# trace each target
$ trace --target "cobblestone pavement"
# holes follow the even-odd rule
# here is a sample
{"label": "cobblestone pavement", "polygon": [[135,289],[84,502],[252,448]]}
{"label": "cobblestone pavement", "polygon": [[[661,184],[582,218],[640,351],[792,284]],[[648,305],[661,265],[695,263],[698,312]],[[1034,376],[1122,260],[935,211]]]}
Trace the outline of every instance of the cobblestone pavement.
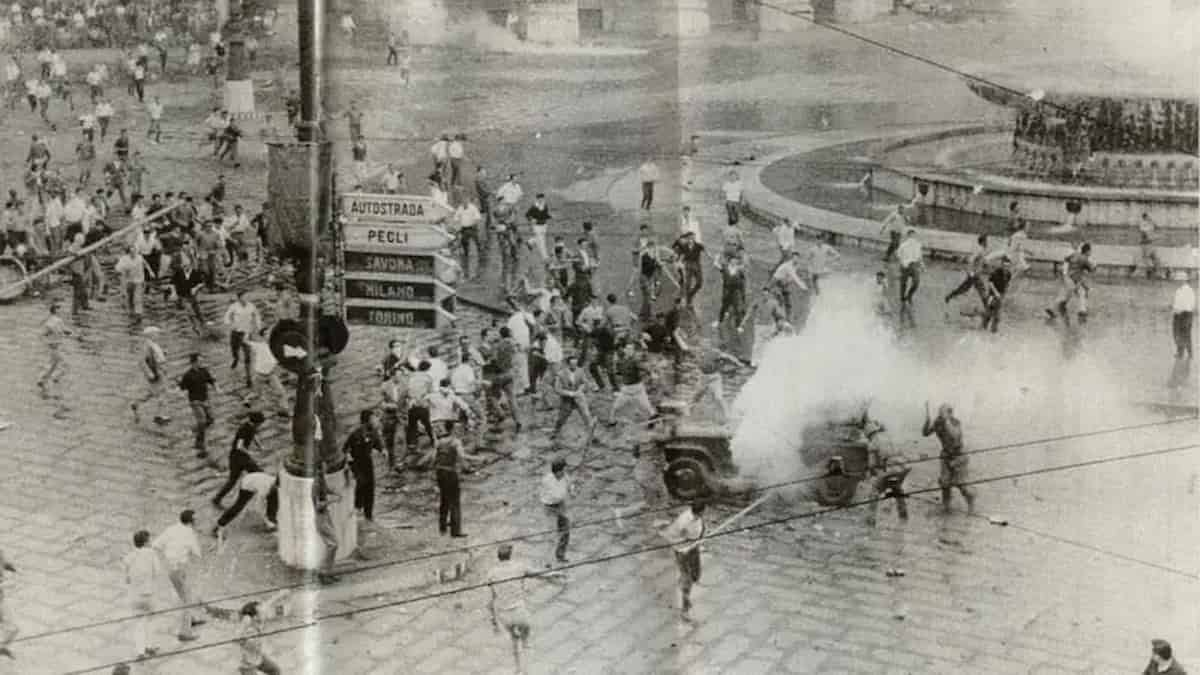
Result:
{"label": "cobblestone pavement", "polygon": [[[533,583],[533,673],[1108,673],[1129,671],[1144,663],[1149,637],[1169,637],[1184,655],[1200,655],[1196,554],[1195,451],[1137,461],[1137,471],[1101,467],[983,486],[981,517],[939,517],[926,493],[915,498],[912,521],[901,526],[885,505],[878,531],[865,529],[858,509],[803,517],[710,541],[693,626],[674,618],[674,567],[666,550],[605,559],[659,543],[644,518],[577,529],[565,588]],[[505,77],[485,98],[452,102],[432,96],[457,61],[419,63],[414,107],[369,121],[374,156],[397,155],[416,168],[428,142],[387,137],[426,136],[446,126],[482,127],[477,153],[490,165],[526,168],[526,191],[545,189],[563,200],[555,232],[571,233],[583,217],[598,221],[605,260],[624,261],[635,227],[636,186],[629,174],[649,146],[670,154],[683,129],[701,131],[707,157],[691,191],[710,241],[718,241],[720,163],[758,153],[778,127],[815,126],[818,98],[840,124],[868,126],[889,115],[899,122],[932,122],[929,101],[949,99],[940,119],[985,113],[954,78],[930,78],[906,64],[880,65],[875,74],[852,70],[864,53],[816,33],[808,47],[770,54],[733,39],[644,62],[621,58],[588,71],[588,59],[557,64],[519,57],[483,61],[468,81]],[[192,457],[182,400],[172,402],[174,422],[164,431],[133,426],[127,404],[139,381],[131,337],[112,299],[86,315],[66,352],[70,369],[63,401],[42,401],[32,386],[45,355],[35,335],[45,306],[32,300],[0,308],[1,417],[14,425],[1,432],[0,543],[20,571],[5,603],[22,633],[9,673],[54,673],[99,666],[131,656],[127,622],[75,628],[130,616],[118,564],[135,529],[161,530],[185,505],[199,509],[201,530],[216,516],[206,502],[221,481],[221,469]],[[383,481],[377,528],[364,528],[363,559],[346,564],[342,585],[315,592],[277,561],[272,541],[250,517],[240,521],[223,551],[208,551],[197,574],[200,596],[225,609],[272,587],[298,585],[299,616],[273,622],[266,647],[288,673],[505,673],[508,645],[487,623],[484,589],[421,599],[478,585],[495,549],[453,552],[434,534],[432,477],[412,472]],[[463,492],[466,526],[473,546],[550,528],[533,494],[551,448],[541,432],[493,443]],[[1169,339],[1162,317],[1168,289],[1139,285],[1104,288],[1089,345],[1137,398],[1159,399]],[[233,173],[232,199],[251,205],[263,192],[262,158],[250,149],[239,171],[193,160],[189,130],[208,100],[197,87],[171,83],[167,142],[146,152],[164,191],[183,184],[200,193],[221,169]],[[983,477],[1190,443],[1195,433],[1184,424],[981,456],[972,466]],[[575,521],[610,519],[611,508],[640,498],[624,436],[606,430],[595,449],[565,451],[580,467]],[[231,626],[217,620],[202,628],[202,641],[182,648],[167,629],[173,616],[158,616],[154,636],[165,651],[189,650],[135,666],[135,673],[198,674],[232,672],[236,658]],[[338,409],[348,422],[371,398],[372,371],[388,335],[361,329],[337,370]],[[154,311],[174,375],[192,348],[204,350],[224,389],[237,391],[223,343],[187,339],[183,317]],[[1032,420],[970,421],[980,447],[1052,435]],[[922,303],[914,349],[934,353],[967,332]],[[1014,335],[1043,329],[1034,318],[1053,288],[1032,279],[1012,312]],[[379,73],[363,67],[343,80],[380,110],[391,104]],[[222,456],[242,404],[235,396],[221,395],[212,447]],[[814,504],[777,501],[741,521],[750,526],[814,511]],[[680,193],[668,190],[649,221],[663,235],[673,230]],[[537,566],[549,561],[552,541],[540,537],[517,546]],[[953,266],[932,265],[926,287],[939,294],[958,277]],[[628,269],[616,263],[602,269],[600,287],[623,290]],[[284,449],[286,428],[271,419],[262,442],[272,453]],[[1121,409],[1104,426],[1159,421],[1152,413]],[[450,562],[467,562],[467,577],[447,584],[433,580]],[[958,29],[946,39],[961,53],[973,53],[976,33]],[[920,464],[910,482],[920,489],[935,483],[936,467]],[[846,251],[845,269],[870,272],[872,256]],[[753,235],[751,252],[767,260],[773,252],[766,236]],[[475,334],[489,317],[467,310],[462,329]],[[700,304],[704,317],[716,312],[711,282]],[[3,142],[9,160],[25,149],[16,135]],[[709,519],[715,523],[741,506],[725,503]],[[204,299],[210,315],[224,307],[226,296]],[[1083,401],[1062,410],[1081,425]],[[678,114],[683,95],[702,112]],[[385,563],[438,553],[449,554],[394,566]],[[313,614],[337,616],[304,627]],[[798,66],[808,90],[791,80]],[[921,36],[887,35],[920,45]]]}

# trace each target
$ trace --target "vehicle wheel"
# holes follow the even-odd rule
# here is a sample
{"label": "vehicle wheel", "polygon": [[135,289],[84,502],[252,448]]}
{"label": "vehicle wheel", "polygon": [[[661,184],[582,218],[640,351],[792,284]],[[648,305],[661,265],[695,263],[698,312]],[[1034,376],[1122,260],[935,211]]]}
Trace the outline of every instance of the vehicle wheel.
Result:
{"label": "vehicle wheel", "polygon": [[693,457],[682,457],[672,461],[664,471],[664,481],[671,495],[677,499],[690,500],[707,496],[711,491],[711,471],[705,463]]}
{"label": "vehicle wheel", "polygon": [[823,506],[844,506],[850,503],[854,498],[859,479],[855,477],[844,475],[831,476],[818,483],[816,493],[816,501]]}

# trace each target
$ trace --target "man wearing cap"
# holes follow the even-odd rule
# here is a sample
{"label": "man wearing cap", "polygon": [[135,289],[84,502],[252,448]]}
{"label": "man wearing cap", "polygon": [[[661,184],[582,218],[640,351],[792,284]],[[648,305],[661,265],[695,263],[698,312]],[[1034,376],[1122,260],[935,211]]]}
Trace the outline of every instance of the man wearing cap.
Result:
{"label": "man wearing cap", "polygon": [[176,635],[181,642],[195,641],[197,637],[193,625],[203,622],[193,618],[189,609],[192,598],[188,577],[188,567],[193,559],[199,559],[202,554],[201,549],[194,527],[194,510],[186,509],[179,514],[179,522],[168,527],[151,543],[151,547],[161,555],[165,564],[167,575],[184,607],[181,612],[179,633]]}
{"label": "man wearing cap", "polygon": [[1152,652],[1150,661],[1143,672],[1143,675],[1186,675],[1185,669],[1174,659],[1171,644],[1165,640],[1155,639],[1151,641]]}
{"label": "man wearing cap", "polygon": [[165,377],[166,359],[165,353],[161,346],[155,341],[155,336],[161,333],[160,329],[151,325],[143,330],[143,348],[139,366],[147,381],[147,387],[143,395],[133,402],[131,406],[135,423],[140,423],[139,414],[139,407],[153,400],[157,406],[153,419],[154,423],[159,425],[166,424],[171,419],[162,414],[162,403],[161,396],[166,381]]}

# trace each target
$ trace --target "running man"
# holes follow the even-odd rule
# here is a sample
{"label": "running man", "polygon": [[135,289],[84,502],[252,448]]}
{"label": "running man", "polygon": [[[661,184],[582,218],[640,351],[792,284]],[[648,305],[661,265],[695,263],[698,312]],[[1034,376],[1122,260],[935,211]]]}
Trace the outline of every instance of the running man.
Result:
{"label": "running man", "polygon": [[38,380],[37,385],[43,398],[48,398],[52,396],[50,386],[58,383],[66,370],[61,351],[63,338],[72,335],[72,331],[67,328],[65,323],[59,315],[60,304],[56,301],[51,304],[49,311],[49,315],[42,324],[43,334],[49,353],[49,361]]}
{"label": "running man", "polygon": [[155,414],[152,421],[158,425],[165,425],[170,421],[170,417],[163,415],[162,410],[163,406],[162,397],[166,380],[165,376],[166,358],[164,350],[155,341],[155,336],[161,333],[161,329],[154,326],[148,326],[142,332],[144,338],[143,342],[142,357],[139,361],[139,367],[146,378],[147,384],[145,392],[130,405],[136,423],[140,424],[139,409],[148,402],[155,401]]}
{"label": "running man", "polygon": [[884,263],[889,262],[900,246],[903,233],[909,229],[909,223],[904,210],[904,205],[897,205],[893,211],[886,217],[881,226],[880,234],[888,234],[888,246],[883,257]]}
{"label": "running man", "polygon": [[968,258],[965,277],[959,285],[944,297],[944,302],[947,306],[952,300],[974,288],[979,295],[982,302],[987,306],[987,296],[983,276],[985,261],[987,257],[988,239],[986,234],[979,234],[976,245]]}
{"label": "running man", "polygon": [[678,583],[680,594],[680,618],[686,622],[691,622],[690,611],[692,606],[691,591],[694,584],[699,582],[701,575],[701,555],[700,542],[705,532],[705,524],[703,520],[704,503],[697,501],[681,512],[673,522],[658,521],[659,533],[672,545],[674,557],[679,574]]}
{"label": "running man", "polygon": [[590,443],[595,431],[596,421],[590,413],[585,387],[587,379],[576,355],[569,355],[564,358],[565,367],[555,370],[553,386],[559,397],[559,413],[551,436],[551,440],[556,440],[568,420],[574,412],[578,411],[588,429],[588,435],[584,447]]}
{"label": "running man", "polygon": [[198,458],[207,458],[206,439],[208,429],[214,422],[209,399],[210,391],[219,393],[219,389],[214,378],[204,364],[204,356],[197,352],[191,354],[189,368],[177,383],[178,387],[186,393],[194,418],[194,447]]}
{"label": "running man", "polygon": [[1090,243],[1084,243],[1079,250],[1068,255],[1062,263],[1062,287],[1054,307],[1045,310],[1051,321],[1060,315],[1066,325],[1071,325],[1068,305],[1073,297],[1076,301],[1077,317],[1081,325],[1087,322],[1088,305],[1087,301],[1089,290],[1088,278],[1096,269],[1090,259],[1091,247]]}
{"label": "running man", "polygon": [[526,578],[545,579],[562,578],[561,573],[543,573],[527,563],[512,558],[513,548],[511,544],[501,544],[497,551],[498,563],[488,572],[487,581],[490,591],[489,610],[494,631],[498,633],[503,629],[512,640],[515,672],[521,675],[525,673],[522,656],[528,649],[531,628],[527,600]]}
{"label": "running man", "polygon": [[969,480],[968,467],[968,459],[964,452],[962,429],[960,421],[954,416],[952,407],[948,404],[939,405],[937,417],[931,421],[929,414],[929,406],[927,401],[925,410],[926,416],[922,431],[923,437],[936,434],[942,447],[941,456],[941,471],[938,481],[941,493],[943,511],[949,514],[952,489],[957,488],[968,505],[968,513],[973,513],[975,505],[975,492],[966,484]]}
{"label": "running man", "polygon": [[151,542],[151,548],[158,552],[162,557],[167,575],[180,601],[184,606],[181,612],[179,632],[176,637],[182,642],[191,642],[198,638],[194,626],[201,621],[192,616],[189,606],[192,601],[191,585],[188,578],[188,570],[192,561],[202,556],[201,548],[194,528],[194,510],[186,509],[179,514],[179,522],[170,526]]}

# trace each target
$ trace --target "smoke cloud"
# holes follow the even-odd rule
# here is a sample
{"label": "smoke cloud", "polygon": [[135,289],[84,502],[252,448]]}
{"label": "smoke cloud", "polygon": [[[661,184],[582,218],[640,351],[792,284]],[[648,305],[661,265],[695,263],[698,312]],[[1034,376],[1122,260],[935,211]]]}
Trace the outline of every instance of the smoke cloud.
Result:
{"label": "smoke cloud", "polygon": [[[869,403],[871,416],[884,424],[897,449],[907,452],[919,438],[926,400],[935,415],[938,404],[950,403],[966,427],[968,447],[1004,443],[1110,427],[1135,414],[1107,366],[1085,352],[1065,360],[1059,331],[1036,322],[1002,325],[998,336],[952,325],[926,325],[915,344],[902,344],[874,310],[874,279],[863,277],[833,277],[822,280],[822,293],[802,334],[776,339],[766,347],[756,373],[741,391],[732,406],[739,422],[730,447],[742,477],[761,484],[773,484],[822,472],[825,466],[805,466],[801,458],[802,434],[806,426],[851,418]],[[936,441],[924,441],[921,452],[936,453]]]}

